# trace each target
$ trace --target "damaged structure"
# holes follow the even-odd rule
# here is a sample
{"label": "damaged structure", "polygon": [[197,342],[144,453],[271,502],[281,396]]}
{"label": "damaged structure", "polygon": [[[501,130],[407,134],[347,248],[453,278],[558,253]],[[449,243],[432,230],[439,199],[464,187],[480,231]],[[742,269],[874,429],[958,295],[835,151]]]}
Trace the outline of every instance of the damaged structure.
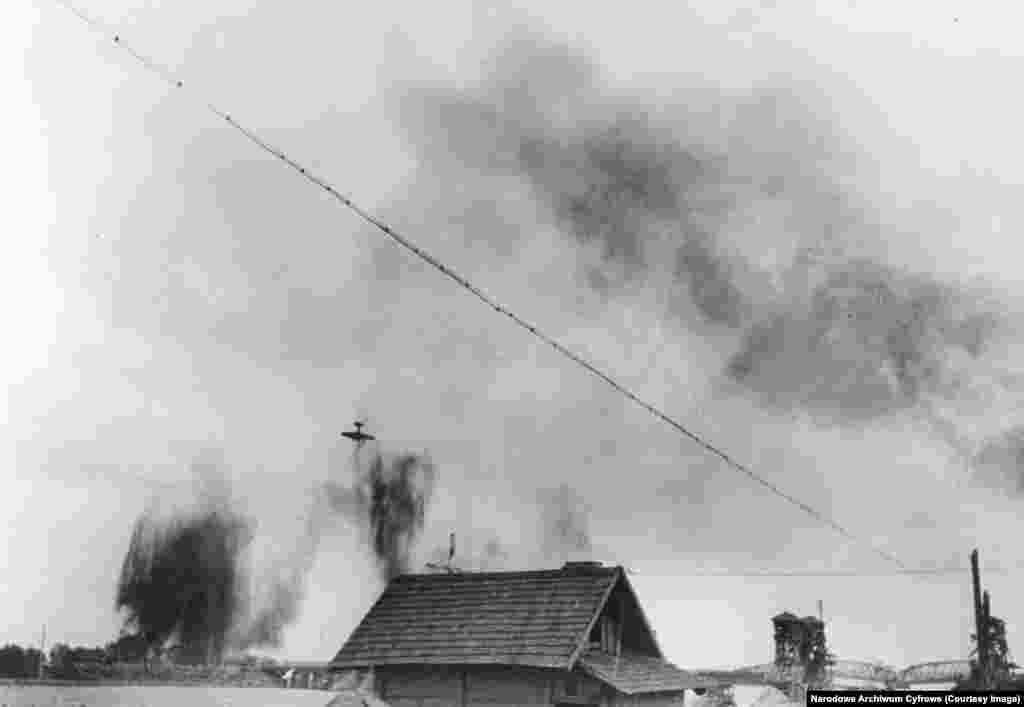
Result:
{"label": "damaged structure", "polygon": [[373,693],[394,707],[434,705],[589,705],[606,707],[630,705],[681,705],[686,691],[720,687],[720,681],[681,670],[665,659],[623,568],[586,562],[568,563],[558,570],[513,572],[414,574],[402,575],[392,581],[332,661],[332,671],[352,671],[371,676]]}
{"label": "damaged structure", "polygon": [[823,687],[827,679],[827,669],[830,665],[831,657],[828,652],[825,635],[825,624],[821,619],[810,616],[800,618],[788,611],[773,617],[775,648],[775,665],[786,679],[816,687]]}

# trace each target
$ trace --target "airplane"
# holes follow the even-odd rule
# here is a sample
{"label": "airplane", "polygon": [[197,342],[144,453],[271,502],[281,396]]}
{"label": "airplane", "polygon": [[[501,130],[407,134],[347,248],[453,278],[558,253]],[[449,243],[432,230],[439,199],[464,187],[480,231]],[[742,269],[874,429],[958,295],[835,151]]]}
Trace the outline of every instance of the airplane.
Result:
{"label": "airplane", "polygon": [[365,423],[363,422],[357,421],[353,423],[356,430],[352,431],[341,432],[342,436],[346,437],[354,441],[358,445],[360,445],[367,441],[371,441],[376,439],[374,436],[363,432],[362,429]]}

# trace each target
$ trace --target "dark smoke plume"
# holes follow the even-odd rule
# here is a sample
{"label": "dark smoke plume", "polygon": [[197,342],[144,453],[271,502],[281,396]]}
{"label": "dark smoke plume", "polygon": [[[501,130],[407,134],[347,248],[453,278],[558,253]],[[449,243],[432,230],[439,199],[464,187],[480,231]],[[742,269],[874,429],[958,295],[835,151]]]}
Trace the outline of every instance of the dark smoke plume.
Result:
{"label": "dark smoke plume", "polygon": [[116,607],[125,612],[126,627],[141,634],[153,649],[177,645],[180,660],[191,662],[217,661],[229,650],[280,645],[284,630],[297,619],[319,545],[337,517],[353,522],[364,535],[382,576],[387,579],[409,570],[411,549],[423,525],[435,477],[434,466],[425,458],[408,453],[389,460],[378,454],[359,472],[354,488],[328,482],[314,491],[301,535],[288,549],[286,556],[271,559],[266,572],[255,574],[245,560],[266,562],[252,551],[256,523],[233,510],[226,480],[212,466],[197,464],[194,469],[200,478],[199,493],[187,506],[170,509],[150,508],[136,522],[117,588]]}
{"label": "dark smoke plume", "polygon": [[306,579],[313,566],[320,543],[338,518],[353,524],[365,539],[380,573],[385,581],[410,569],[410,552],[423,526],[436,474],[435,468],[427,458],[408,453],[390,459],[375,453],[367,464],[362,465],[356,456],[356,480],[351,487],[332,480],[315,488],[309,511],[305,518],[304,531],[286,558],[275,567],[272,575],[255,588],[256,596],[251,598],[247,621],[239,628],[235,641],[240,648],[258,645],[278,645],[286,627],[297,619],[306,588]]}
{"label": "dark smoke plume", "polygon": [[1000,310],[962,287],[887,265],[860,246],[888,240],[866,196],[848,185],[859,166],[820,96],[772,85],[735,97],[713,89],[682,86],[676,106],[655,95],[647,99],[614,87],[586,55],[536,34],[517,34],[497,47],[475,84],[416,86],[404,92],[403,126],[411,144],[430,166],[429,180],[460,185],[445,195],[452,205],[446,221],[459,224],[473,241],[494,232],[495,250],[514,258],[517,244],[537,229],[493,225],[517,205],[503,195],[528,191],[542,215],[581,248],[580,257],[590,285],[610,297],[623,285],[643,278],[659,293],[666,319],[685,323],[696,331],[731,333],[739,348],[723,354],[724,379],[769,407],[806,410],[841,422],[863,420],[914,406],[924,395],[956,396],[964,381],[955,360],[978,358],[1001,328]]}
{"label": "dark smoke plume", "polygon": [[971,359],[980,356],[1000,325],[998,316],[984,308],[981,300],[962,290],[869,261],[853,261],[834,268],[804,302],[758,322],[746,332],[741,350],[732,357],[727,372],[772,405],[831,411],[854,417],[869,417],[916,405],[924,395],[956,397],[967,383],[948,359],[958,353]]}
{"label": "dark smoke plume", "polygon": [[141,516],[135,526],[117,588],[116,607],[126,613],[126,625],[142,635],[150,646],[160,648],[171,641],[178,645],[183,661],[202,662],[219,659],[227,647],[239,606],[239,552],[250,537],[248,524],[232,512],[224,490],[207,488],[196,507],[169,519],[158,518],[153,509]]}
{"label": "dark smoke plume", "polygon": [[436,475],[435,467],[428,458],[413,454],[405,454],[388,459],[376,452],[366,465],[361,467],[354,486],[350,487],[337,483],[326,484],[324,488],[327,509],[332,513],[338,513],[355,522],[364,533],[382,578],[386,581],[411,570],[411,555],[414,544],[424,526],[426,510],[431,498]]}
{"label": "dark smoke plume", "polygon": [[589,512],[579,497],[566,483],[551,491],[540,493],[540,523],[542,550],[546,558],[550,561],[589,560],[593,550],[589,528]]}

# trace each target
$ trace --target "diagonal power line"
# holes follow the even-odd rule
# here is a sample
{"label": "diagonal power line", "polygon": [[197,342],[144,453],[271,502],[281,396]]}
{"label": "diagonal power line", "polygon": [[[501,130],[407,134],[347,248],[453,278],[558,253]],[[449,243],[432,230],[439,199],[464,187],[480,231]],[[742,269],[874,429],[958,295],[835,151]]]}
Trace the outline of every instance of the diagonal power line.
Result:
{"label": "diagonal power line", "polygon": [[[783,490],[682,424],[556,340],[540,331],[537,327],[497,302],[468,280],[401,234],[360,207],[350,198],[244,126],[231,115],[210,102],[202,100],[203,106],[262,150],[286,164],[308,181],[326,192],[345,207],[380,231],[396,243],[459,285],[485,304],[590,373],[633,402],[771,493],[797,508],[851,542],[867,546],[877,555],[901,568],[906,567],[898,558],[873,544],[858,537],[831,517]],[[120,35],[111,33],[99,22],[89,16],[66,0],[53,0],[58,4],[70,11],[91,29],[109,39],[148,71],[155,74],[174,88],[184,89],[184,82],[173,77],[169,71],[124,42]]]}
{"label": "diagonal power line", "polygon": [[[672,573],[674,577],[702,578],[746,578],[750,579],[767,578],[870,578],[970,576],[972,570],[968,568],[902,568],[890,571],[838,570],[719,570],[681,571]],[[986,567],[982,570],[987,574],[1002,576],[1024,572],[1024,565]]]}

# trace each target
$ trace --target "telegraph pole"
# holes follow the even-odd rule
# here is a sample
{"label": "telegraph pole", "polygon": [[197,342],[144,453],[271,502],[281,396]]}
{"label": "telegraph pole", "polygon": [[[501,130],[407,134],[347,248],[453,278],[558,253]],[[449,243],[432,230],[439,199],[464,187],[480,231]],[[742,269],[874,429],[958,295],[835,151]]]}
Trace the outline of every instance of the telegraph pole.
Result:
{"label": "telegraph pole", "polygon": [[971,554],[971,562],[976,640],[977,679],[979,683],[978,687],[986,687],[989,683],[988,636],[987,618],[981,589],[978,550],[974,549]]}

